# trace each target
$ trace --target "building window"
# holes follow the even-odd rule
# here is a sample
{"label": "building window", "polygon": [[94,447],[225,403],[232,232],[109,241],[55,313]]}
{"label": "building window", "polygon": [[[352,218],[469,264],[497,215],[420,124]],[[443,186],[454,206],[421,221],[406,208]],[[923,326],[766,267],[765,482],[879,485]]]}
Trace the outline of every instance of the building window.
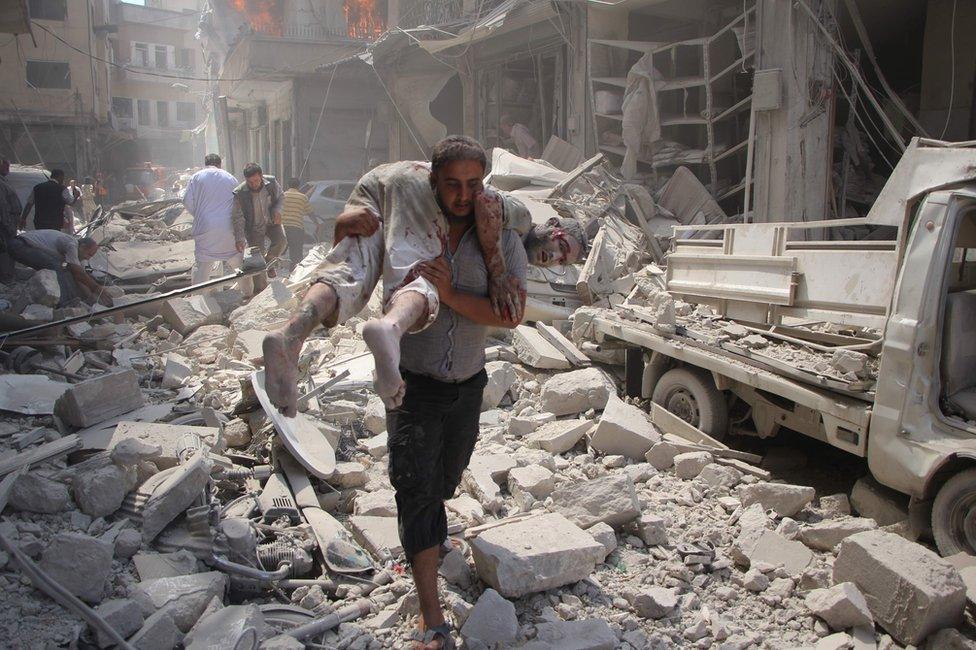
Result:
{"label": "building window", "polygon": [[137,100],[138,120],[138,124],[142,126],[148,126],[151,124],[150,113],[150,105],[148,100],[140,100]]}
{"label": "building window", "polygon": [[71,89],[71,84],[70,68],[68,62],[32,61],[27,61],[26,68],[26,81],[31,87],[38,88]]}
{"label": "building window", "polygon": [[191,49],[187,48],[179,48],[179,54],[178,67],[183,69],[192,70],[194,66],[193,63],[193,53]]}
{"label": "building window", "polygon": [[67,17],[66,0],[29,0],[29,10],[30,18],[35,19],[39,19],[61,21],[65,21]]}
{"label": "building window", "polygon": [[169,126],[168,103],[165,101],[156,101],[157,119],[157,124],[161,127],[165,127]]}
{"label": "building window", "polygon": [[144,43],[133,43],[133,47],[132,64],[141,67],[148,67],[149,54],[148,56],[148,44]]}
{"label": "building window", "polygon": [[195,110],[195,104],[191,102],[177,102],[176,111],[177,121],[183,123],[194,123],[196,119]]}
{"label": "building window", "polygon": [[164,45],[155,45],[155,67],[158,69],[164,69],[168,67],[167,54],[167,47]]}
{"label": "building window", "polygon": [[112,97],[112,110],[115,115],[120,118],[130,118],[133,116],[132,99],[120,97]]}

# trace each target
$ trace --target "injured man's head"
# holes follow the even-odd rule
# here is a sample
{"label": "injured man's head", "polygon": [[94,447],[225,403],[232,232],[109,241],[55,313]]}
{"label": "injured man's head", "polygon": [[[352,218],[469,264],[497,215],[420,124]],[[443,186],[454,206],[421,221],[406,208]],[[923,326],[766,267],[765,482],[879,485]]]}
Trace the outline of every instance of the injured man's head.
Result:
{"label": "injured man's head", "polygon": [[529,263],[536,266],[544,267],[573,264],[581,260],[585,252],[586,243],[585,234],[579,221],[574,219],[552,217],[543,225],[536,224],[524,237],[523,241]]}

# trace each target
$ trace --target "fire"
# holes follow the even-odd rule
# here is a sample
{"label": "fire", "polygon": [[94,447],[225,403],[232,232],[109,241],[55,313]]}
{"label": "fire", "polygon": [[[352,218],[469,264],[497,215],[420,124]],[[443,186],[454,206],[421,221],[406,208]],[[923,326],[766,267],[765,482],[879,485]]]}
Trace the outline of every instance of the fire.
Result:
{"label": "fire", "polygon": [[343,9],[347,23],[347,35],[353,38],[373,40],[381,35],[385,29],[385,17],[377,4],[377,0],[344,0]]}
{"label": "fire", "polygon": [[283,36],[282,0],[230,0],[231,5],[238,11],[244,14],[250,26],[255,32],[275,36]]}

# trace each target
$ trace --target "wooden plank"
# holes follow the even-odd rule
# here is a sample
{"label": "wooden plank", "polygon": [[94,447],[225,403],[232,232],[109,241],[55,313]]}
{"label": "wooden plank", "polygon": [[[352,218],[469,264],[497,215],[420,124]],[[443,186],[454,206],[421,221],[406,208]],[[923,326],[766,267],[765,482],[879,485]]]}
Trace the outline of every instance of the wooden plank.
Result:
{"label": "wooden plank", "polygon": [[668,411],[658,404],[652,402],[651,418],[653,423],[662,429],[689,441],[718,449],[727,450],[728,446],[712,437]]}
{"label": "wooden plank", "polygon": [[81,440],[75,433],[60,439],[30,450],[19,453],[9,458],[0,460],[0,476],[4,476],[19,469],[63,455],[81,447]]}
{"label": "wooden plank", "polygon": [[590,359],[581,351],[567,338],[558,330],[550,325],[541,322],[537,322],[536,327],[544,339],[555,347],[575,366],[586,366],[590,364]]}

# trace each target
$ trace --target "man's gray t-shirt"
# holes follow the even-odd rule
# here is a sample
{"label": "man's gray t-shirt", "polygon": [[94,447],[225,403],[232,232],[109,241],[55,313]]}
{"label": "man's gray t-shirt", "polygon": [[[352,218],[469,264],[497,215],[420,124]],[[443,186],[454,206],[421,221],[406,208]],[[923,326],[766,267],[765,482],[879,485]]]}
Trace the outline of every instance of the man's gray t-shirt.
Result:
{"label": "man's gray t-shirt", "polygon": [[[484,351],[488,328],[469,320],[442,303],[435,321],[419,333],[403,335],[401,346],[401,365],[405,370],[447,382],[459,382],[470,378],[482,370],[485,362]],[[453,285],[456,289],[484,297],[488,296],[488,275],[475,229],[471,227],[463,236],[455,252],[445,254],[453,270]],[[519,235],[512,230],[503,230],[502,249],[508,272],[519,280],[524,289],[526,279],[527,257]]]}
{"label": "man's gray t-shirt", "polygon": [[73,236],[60,231],[47,229],[22,232],[19,236],[29,244],[55,255],[67,263],[79,266],[81,265],[78,254],[78,240]]}

